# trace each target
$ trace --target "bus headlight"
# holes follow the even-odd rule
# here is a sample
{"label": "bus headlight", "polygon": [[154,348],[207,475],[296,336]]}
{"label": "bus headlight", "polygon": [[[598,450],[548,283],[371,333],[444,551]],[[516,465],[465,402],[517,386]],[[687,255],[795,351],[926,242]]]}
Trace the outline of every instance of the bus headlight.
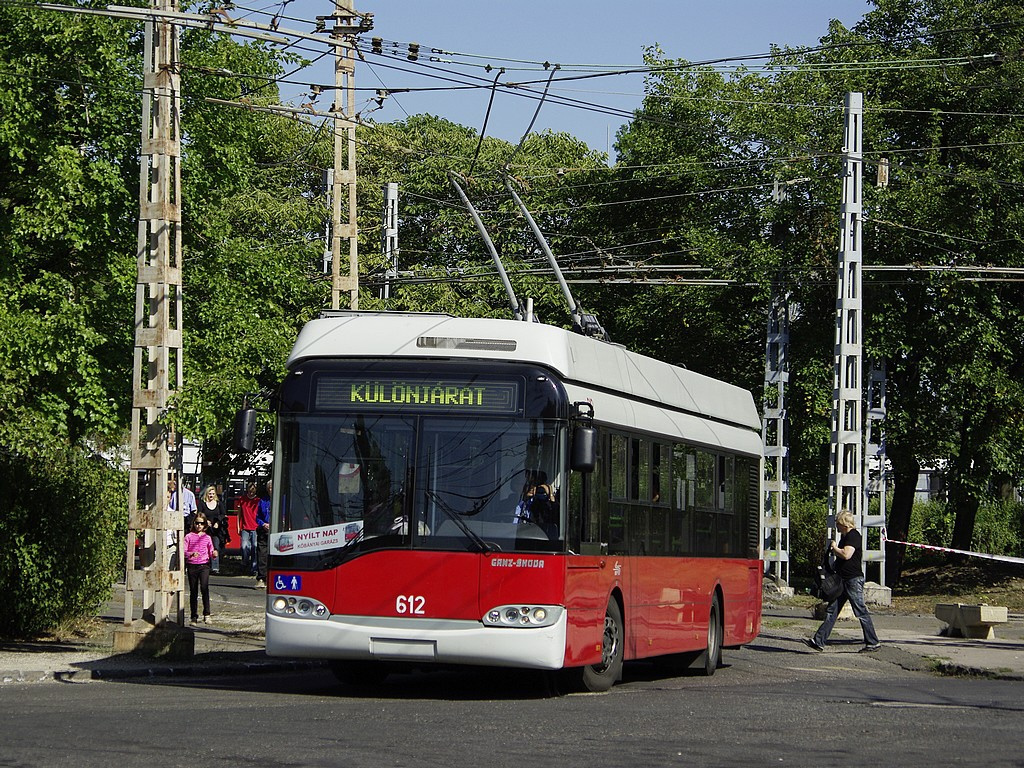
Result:
{"label": "bus headlight", "polygon": [[560,618],[564,608],[560,606],[516,605],[505,605],[492,608],[484,615],[482,622],[486,626],[509,627],[525,627],[532,628],[550,626],[556,623]]}
{"label": "bus headlight", "polygon": [[291,618],[316,619],[325,619],[329,617],[329,611],[324,604],[312,598],[301,596],[272,595],[268,599],[268,613]]}

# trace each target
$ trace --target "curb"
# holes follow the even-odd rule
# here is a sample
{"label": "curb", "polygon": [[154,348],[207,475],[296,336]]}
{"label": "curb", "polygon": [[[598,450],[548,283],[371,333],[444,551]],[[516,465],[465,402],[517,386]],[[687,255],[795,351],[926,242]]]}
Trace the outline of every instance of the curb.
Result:
{"label": "curb", "polygon": [[192,664],[173,666],[153,666],[124,669],[70,669],[51,671],[24,671],[20,670],[0,671],[0,685],[51,682],[79,683],[93,681],[103,681],[162,678],[223,677],[310,670],[325,666],[326,662],[319,660],[287,660],[268,662],[224,662],[212,664]]}
{"label": "curb", "polygon": [[1024,681],[1024,675],[1015,673],[1003,673],[994,670],[968,666],[932,657],[926,657],[925,660],[933,662],[931,670],[943,676],[960,677],[968,677],[1006,681]]}
{"label": "curb", "polygon": [[150,667],[142,669],[99,669],[90,671],[90,678],[96,680],[109,680],[164,677],[175,677],[182,678],[216,676],[220,677],[308,670],[325,666],[325,662],[319,660],[287,661],[276,662],[226,662],[206,665],[202,664],[194,664],[182,666],[160,667]]}

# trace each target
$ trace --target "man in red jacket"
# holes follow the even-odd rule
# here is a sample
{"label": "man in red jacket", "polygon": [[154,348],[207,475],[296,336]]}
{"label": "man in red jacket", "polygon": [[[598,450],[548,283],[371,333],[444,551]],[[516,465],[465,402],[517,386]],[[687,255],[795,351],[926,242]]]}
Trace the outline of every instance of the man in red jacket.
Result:
{"label": "man in red jacket", "polygon": [[246,487],[246,492],[239,501],[239,505],[241,524],[241,537],[242,569],[243,575],[256,575],[257,565],[256,557],[257,553],[257,516],[259,511],[260,499],[257,492],[257,486],[255,482],[249,482]]}

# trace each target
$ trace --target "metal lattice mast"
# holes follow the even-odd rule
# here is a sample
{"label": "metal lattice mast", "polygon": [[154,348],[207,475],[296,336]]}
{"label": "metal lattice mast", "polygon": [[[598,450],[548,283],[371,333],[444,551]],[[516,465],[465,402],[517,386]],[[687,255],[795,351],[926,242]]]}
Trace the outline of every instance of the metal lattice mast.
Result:
{"label": "metal lattice mast", "polygon": [[831,437],[831,466],[829,480],[829,529],[835,529],[835,515],[844,508],[853,513],[859,528],[862,520],[863,493],[862,430],[862,265],[862,132],[863,100],[861,92],[846,93],[845,108],[843,179],[835,325],[834,383]]}
{"label": "metal lattice mast", "polygon": [[[356,121],[354,80],[356,56],[355,35],[367,28],[364,23],[356,23],[358,15],[353,8],[351,0],[335,0],[332,35],[335,48],[335,99],[331,109],[334,123],[334,162],[332,192],[332,222],[331,245],[332,273],[332,309],[340,309],[340,294],[344,291],[349,292],[349,308],[358,309],[358,241],[356,195],[356,152],[355,133]],[[347,241],[348,275],[341,275],[342,242]],[[343,224],[342,205],[348,204]]]}
{"label": "metal lattice mast", "polygon": [[391,282],[397,278],[399,249],[398,242],[398,183],[390,182],[384,185],[385,196],[384,201],[382,246],[384,261],[386,266],[385,281],[381,293],[381,299],[389,299]]}
{"label": "metal lattice mast", "polygon": [[[865,489],[863,525],[866,533],[863,550],[864,561],[879,564],[878,585],[885,587],[885,546],[879,531],[886,525],[888,480],[884,422],[886,415],[886,386],[887,374],[885,360],[876,360],[869,366],[868,379],[865,448]],[[877,514],[871,514],[871,499],[876,496],[878,500]],[[873,474],[869,469],[872,463],[877,466]]]}
{"label": "metal lattice mast", "polygon": [[763,558],[776,580],[789,583],[789,507],[788,484],[789,475],[788,426],[785,392],[789,379],[788,355],[789,333],[789,295],[783,292],[774,292],[768,320],[764,393],[763,436],[765,501],[762,519]]}
{"label": "metal lattice mast", "polygon": [[[166,419],[169,396],[182,384],[182,333],[180,163],[178,40],[176,26],[165,17],[146,21],[140,177],[140,211],[138,231],[135,346],[133,363],[129,516],[124,622],[132,625],[134,591],[143,591],[143,622],[158,625],[171,621],[184,626],[182,563],[176,554],[182,540],[183,516],[179,510],[169,510],[167,485],[174,472],[176,440],[172,424]],[[176,13],[176,0],[154,0],[153,10]],[[142,545],[139,569],[135,567],[135,532],[140,534]]]}

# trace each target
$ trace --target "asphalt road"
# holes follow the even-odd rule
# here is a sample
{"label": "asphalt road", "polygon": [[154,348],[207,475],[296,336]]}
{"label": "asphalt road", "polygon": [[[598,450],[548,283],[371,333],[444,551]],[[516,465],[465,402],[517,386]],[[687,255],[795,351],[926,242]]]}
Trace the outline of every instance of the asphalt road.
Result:
{"label": "asphalt road", "polygon": [[377,687],[357,689],[337,685],[326,670],[246,677],[9,685],[0,689],[0,766],[190,766],[518,766],[854,766],[1021,765],[1024,760],[1024,690],[1021,683],[940,677],[908,671],[874,656],[852,653],[816,654],[768,632],[747,648],[725,652],[727,665],[710,678],[665,676],[649,664],[627,665],[625,681],[606,694],[552,696],[542,674],[489,670],[464,670],[396,675]]}

